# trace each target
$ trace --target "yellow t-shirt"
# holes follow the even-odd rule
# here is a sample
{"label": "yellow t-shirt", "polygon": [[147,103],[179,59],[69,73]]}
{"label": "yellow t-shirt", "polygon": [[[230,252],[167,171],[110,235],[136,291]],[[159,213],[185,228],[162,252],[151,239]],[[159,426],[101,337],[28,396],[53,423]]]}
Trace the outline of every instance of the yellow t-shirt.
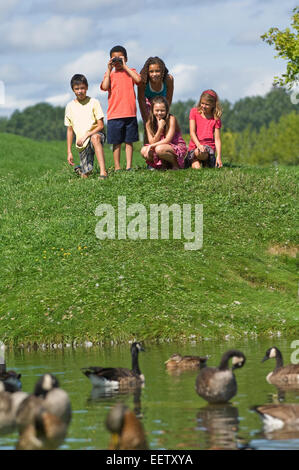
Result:
{"label": "yellow t-shirt", "polygon": [[97,125],[97,121],[104,118],[104,114],[102,110],[100,102],[94,98],[87,97],[82,103],[75,99],[68,103],[65,110],[65,117],[64,122],[65,126],[72,127],[76,136],[76,146],[80,152],[88,145],[90,138],[86,139],[82,147],[77,146],[77,141],[81,138],[88,132],[92,131]]}

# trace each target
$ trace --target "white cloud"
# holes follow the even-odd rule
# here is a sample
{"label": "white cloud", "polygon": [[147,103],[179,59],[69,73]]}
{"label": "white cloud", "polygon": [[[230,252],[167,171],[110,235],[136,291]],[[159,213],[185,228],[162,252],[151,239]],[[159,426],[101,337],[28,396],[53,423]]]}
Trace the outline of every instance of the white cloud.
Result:
{"label": "white cloud", "polygon": [[16,50],[35,51],[64,50],[87,40],[91,33],[93,25],[93,20],[88,18],[66,18],[59,16],[52,16],[45,21],[36,25],[27,19],[18,18],[11,22],[3,24],[0,28],[1,43],[0,47],[3,51],[8,47]]}
{"label": "white cloud", "polygon": [[173,101],[189,99],[200,94],[199,85],[199,76],[200,74],[198,66],[189,64],[184,64],[180,63],[171,68],[171,72],[174,77],[174,96]]}
{"label": "white cloud", "polygon": [[54,95],[56,96],[51,96],[45,99],[45,102],[52,104],[54,106],[63,106],[67,104],[71,99],[72,97],[71,93],[64,93],[66,94]]}
{"label": "white cloud", "polygon": [[13,83],[15,83],[19,81],[21,77],[21,71],[20,67],[17,66],[12,64],[5,64],[0,66],[0,79],[6,83],[7,85]]}
{"label": "white cloud", "polygon": [[0,17],[2,21],[5,17],[7,15],[16,7],[19,2],[20,4],[20,0],[5,0],[0,3]]}
{"label": "white cloud", "polygon": [[84,54],[77,59],[63,66],[58,75],[61,80],[65,80],[69,81],[74,74],[79,73],[85,75],[88,81],[96,80],[100,83],[107,68],[107,65],[109,60],[109,56],[106,51],[100,50],[94,50]]}
{"label": "white cloud", "polygon": [[261,38],[261,34],[263,34],[263,31],[243,31],[231,39],[230,43],[233,45],[240,46],[253,46],[260,45],[262,42]]}

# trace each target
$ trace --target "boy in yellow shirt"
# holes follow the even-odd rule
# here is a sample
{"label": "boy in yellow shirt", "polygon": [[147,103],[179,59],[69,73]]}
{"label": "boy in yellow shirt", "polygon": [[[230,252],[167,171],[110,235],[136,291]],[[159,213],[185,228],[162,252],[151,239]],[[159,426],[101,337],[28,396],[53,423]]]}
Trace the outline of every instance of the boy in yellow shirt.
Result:
{"label": "boy in yellow shirt", "polygon": [[104,127],[104,115],[100,103],[97,99],[91,98],[87,96],[88,84],[86,77],[80,74],[75,74],[71,80],[71,87],[75,94],[76,98],[67,104],[65,111],[65,116],[64,123],[67,128],[67,160],[70,165],[74,167],[74,161],[71,149],[74,135],[76,135],[76,148],[78,149],[80,157],[80,166],[75,167],[75,172],[83,178],[87,178],[91,173],[93,169],[94,157],[95,152],[100,169],[100,179],[107,178],[103,148],[103,144],[105,141],[105,135],[102,131]]}

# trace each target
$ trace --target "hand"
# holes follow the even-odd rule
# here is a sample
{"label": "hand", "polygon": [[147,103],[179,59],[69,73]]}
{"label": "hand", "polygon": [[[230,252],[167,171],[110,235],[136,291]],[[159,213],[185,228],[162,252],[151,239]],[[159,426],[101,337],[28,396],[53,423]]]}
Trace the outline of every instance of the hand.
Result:
{"label": "hand", "polygon": [[71,152],[69,152],[68,155],[67,160],[69,164],[69,165],[74,166],[73,156]]}
{"label": "hand", "polygon": [[217,157],[216,162],[216,167],[221,168],[223,165],[220,157]]}
{"label": "hand", "polygon": [[197,146],[197,147],[200,152],[204,152],[205,150],[204,146],[200,144],[200,145]]}
{"label": "hand", "polygon": [[148,145],[146,148],[146,158],[148,158],[149,154],[149,153],[152,149],[151,145]]}
{"label": "hand", "polygon": [[112,62],[112,58],[111,58],[108,63],[108,69],[111,73],[113,66],[114,66]]}
{"label": "hand", "polygon": [[79,147],[83,147],[83,145],[85,141],[89,136],[87,133],[86,135],[81,138],[77,141],[77,146]]}
{"label": "hand", "polygon": [[160,119],[158,122],[158,128],[160,129],[164,129],[165,125],[166,125],[166,121],[164,119]]}

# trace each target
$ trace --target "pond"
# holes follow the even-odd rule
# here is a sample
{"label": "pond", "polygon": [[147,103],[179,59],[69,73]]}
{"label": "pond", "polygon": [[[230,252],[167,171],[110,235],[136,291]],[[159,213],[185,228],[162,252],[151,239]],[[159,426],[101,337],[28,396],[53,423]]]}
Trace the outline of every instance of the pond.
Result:
{"label": "pond", "polygon": [[[50,372],[58,378],[61,387],[68,392],[72,405],[73,414],[67,437],[59,449],[76,450],[107,449],[110,436],[105,427],[105,420],[109,410],[117,401],[122,401],[137,412],[145,429],[150,450],[219,449],[238,449],[246,447],[257,449],[299,449],[299,430],[286,433],[282,429],[269,433],[265,432],[261,418],[252,408],[253,406],[274,403],[299,403],[299,389],[280,393],[276,387],[267,383],[266,375],[274,369],[274,359],[261,363],[267,349],[274,345],[282,351],[285,365],[291,363],[291,355],[294,351],[291,347],[292,340],[277,338],[218,342],[212,341],[181,343],[144,344],[146,351],[139,354],[140,369],[145,376],[145,385],[139,392],[104,397],[94,392],[90,382],[80,369],[89,366],[119,366],[131,368],[130,345],[121,345],[105,347],[95,346],[88,348],[71,348],[30,351],[23,349],[6,352],[7,368],[16,370],[22,374],[22,386],[24,391],[31,392],[37,379],[46,372]],[[166,371],[164,363],[175,351],[185,355],[210,355],[208,366],[218,365],[223,352],[232,348],[243,351],[247,359],[245,366],[235,372],[239,390],[227,405],[208,405],[195,391],[196,371],[190,371],[177,375],[171,375]],[[0,450],[15,448],[18,437],[17,432],[0,436]]]}

